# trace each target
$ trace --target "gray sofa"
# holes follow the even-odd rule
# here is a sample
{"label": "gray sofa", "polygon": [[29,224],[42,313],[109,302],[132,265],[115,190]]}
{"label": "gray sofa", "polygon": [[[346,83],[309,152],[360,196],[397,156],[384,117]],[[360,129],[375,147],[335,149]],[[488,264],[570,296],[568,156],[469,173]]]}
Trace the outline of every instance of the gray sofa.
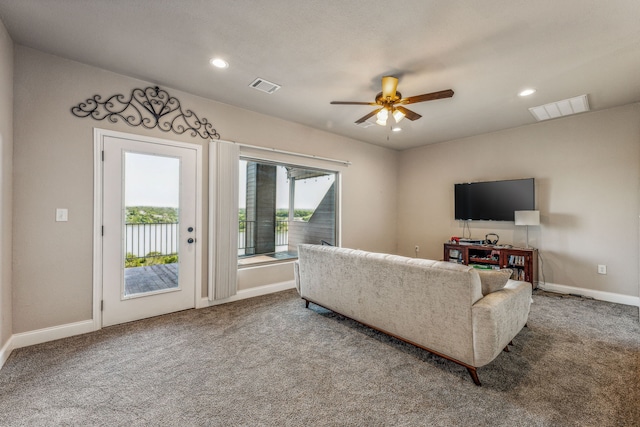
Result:
{"label": "gray sofa", "polygon": [[404,257],[336,247],[303,244],[299,246],[299,258],[295,266],[296,286],[307,307],[311,302],[467,367],[475,384],[480,385],[476,369],[489,363],[499,355],[526,324],[530,307],[532,289],[529,283],[505,279],[506,285],[501,289],[483,296],[483,283],[477,270],[472,267],[450,263]]}

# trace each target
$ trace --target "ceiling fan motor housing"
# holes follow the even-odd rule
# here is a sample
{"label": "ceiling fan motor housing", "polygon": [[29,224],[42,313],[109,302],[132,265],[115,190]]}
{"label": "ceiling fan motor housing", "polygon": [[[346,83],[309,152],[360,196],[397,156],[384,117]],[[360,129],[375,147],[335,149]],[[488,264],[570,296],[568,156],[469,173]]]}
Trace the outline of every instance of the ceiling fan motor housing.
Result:
{"label": "ceiling fan motor housing", "polygon": [[402,99],[402,96],[400,92],[396,92],[395,97],[394,95],[393,99],[388,98],[384,99],[382,91],[376,95],[375,102],[380,105],[392,105],[401,99]]}

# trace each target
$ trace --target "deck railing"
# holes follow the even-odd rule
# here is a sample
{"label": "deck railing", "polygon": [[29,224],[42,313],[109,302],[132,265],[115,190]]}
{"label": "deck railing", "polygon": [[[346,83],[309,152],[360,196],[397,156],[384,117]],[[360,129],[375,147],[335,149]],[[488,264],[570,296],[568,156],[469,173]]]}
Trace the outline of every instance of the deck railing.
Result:
{"label": "deck railing", "polygon": [[238,249],[241,250],[253,249],[253,246],[246,244],[253,241],[253,236],[255,232],[255,221],[239,220],[238,245]]}
{"label": "deck railing", "polygon": [[276,220],[276,243],[275,241],[276,247],[281,246],[286,246],[288,243],[288,220]]}
{"label": "deck railing", "polygon": [[[256,221],[239,220],[238,249],[246,251],[254,248],[252,242],[254,242],[254,238],[256,230]],[[275,245],[276,247],[288,245],[288,220],[276,220],[275,225]]]}
{"label": "deck railing", "polygon": [[[125,228],[125,241],[127,266],[148,265],[154,261],[150,260],[169,256],[174,257],[177,262],[178,244],[178,223],[126,223]],[[252,244],[256,230],[256,221],[239,220],[238,249],[246,252],[254,248]],[[275,229],[275,248],[287,246],[288,242],[288,220],[276,220]]]}
{"label": "deck railing", "polygon": [[148,265],[156,263],[164,263],[177,262],[178,244],[178,223],[127,223],[125,226],[125,239],[126,267],[131,267],[143,265]]}

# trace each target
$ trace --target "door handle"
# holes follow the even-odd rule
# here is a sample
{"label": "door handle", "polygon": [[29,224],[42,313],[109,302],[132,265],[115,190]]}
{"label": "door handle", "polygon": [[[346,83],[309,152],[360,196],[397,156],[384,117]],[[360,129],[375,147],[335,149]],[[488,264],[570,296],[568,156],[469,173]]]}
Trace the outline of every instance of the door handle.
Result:
{"label": "door handle", "polygon": [[195,239],[193,238],[188,238],[187,241],[190,245],[191,244],[195,242]]}
{"label": "door handle", "polygon": [[192,227],[188,227],[187,231],[189,232],[193,232],[194,230],[194,228]]}

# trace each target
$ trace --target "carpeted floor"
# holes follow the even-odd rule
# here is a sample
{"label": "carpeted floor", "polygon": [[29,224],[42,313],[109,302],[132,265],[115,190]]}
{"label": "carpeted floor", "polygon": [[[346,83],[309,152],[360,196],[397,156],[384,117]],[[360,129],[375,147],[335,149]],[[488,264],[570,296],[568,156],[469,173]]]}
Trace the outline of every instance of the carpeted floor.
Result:
{"label": "carpeted floor", "polygon": [[202,425],[221,426],[485,426],[640,426],[640,326],[637,308],[536,291],[528,326],[516,337],[511,353],[503,353],[492,363],[478,370],[483,387],[475,387],[465,368],[398,341],[313,305],[307,310],[294,290],[200,310],[192,310],[104,329],[94,333],[15,350],[0,373],[0,426],[35,426],[42,425],[177,426]]}

